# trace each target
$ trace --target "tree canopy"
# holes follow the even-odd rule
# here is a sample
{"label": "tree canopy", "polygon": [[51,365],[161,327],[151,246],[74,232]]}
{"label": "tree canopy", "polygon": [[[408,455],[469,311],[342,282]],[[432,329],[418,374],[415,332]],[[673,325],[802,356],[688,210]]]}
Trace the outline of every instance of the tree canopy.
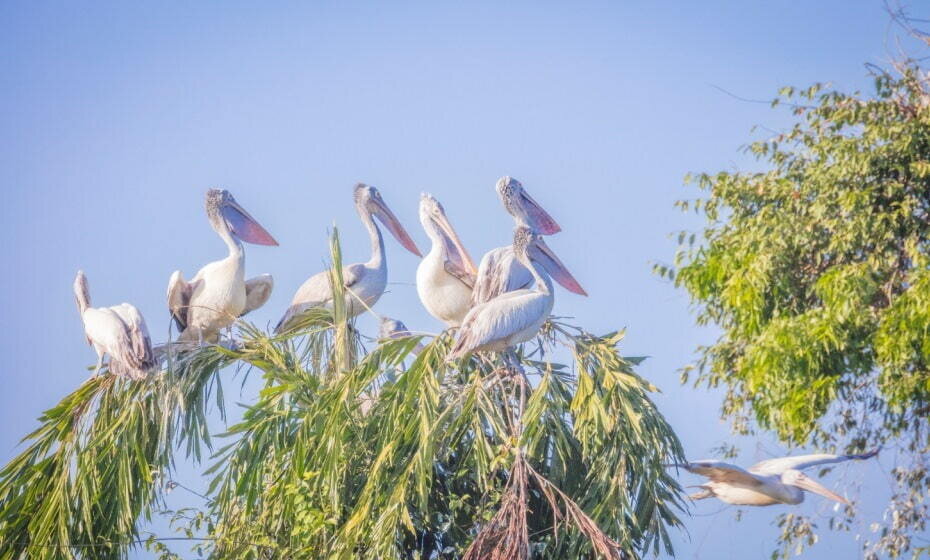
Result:
{"label": "tree canopy", "polygon": [[[702,214],[706,224],[701,232],[682,232],[675,267],[657,268],[689,293],[695,305],[698,323],[719,326],[719,339],[700,350],[698,362],[683,371],[684,381],[696,374],[696,384],[727,389],[722,411],[740,433],[752,430],[753,421],[790,444],[859,451],[878,446],[898,455],[893,473],[896,487],[885,525],[865,540],[869,555],[929,552],[924,541],[912,539],[926,528],[930,485],[928,421],[930,398],[930,98],[927,73],[910,64],[896,74],[875,71],[875,95],[832,91],[819,84],[805,89],[784,88],[772,106],[789,106],[798,119],[792,128],[746,148],[762,165],[761,171],[704,173],[688,178],[702,192],[700,197],[679,202],[681,210]],[[806,519],[783,517],[783,540],[807,538]],[[830,525],[847,526],[840,518]]]}
{"label": "tree canopy", "polygon": [[[201,540],[197,550],[210,558],[500,558],[632,558],[670,548],[668,530],[680,525],[677,514],[683,507],[678,486],[663,465],[683,460],[679,442],[648,396],[656,388],[633,372],[639,359],[621,357],[616,348],[622,332],[597,337],[553,319],[548,322],[537,341],[519,348],[525,374],[514,375],[498,357],[478,356],[452,364],[446,360],[452,340],[448,332],[429,341],[417,335],[379,341],[372,348],[345,316],[338,244],[334,237],[331,282],[336,288],[335,309],[313,312],[298,331],[276,337],[240,321],[234,345],[210,345],[188,352],[169,347],[165,369],[140,381],[106,375],[90,379],[45,414],[24,451],[0,471],[0,559],[125,558],[133,546],[147,546],[165,559],[178,558],[166,536],[145,534],[144,523],[164,508],[164,493],[172,487],[176,459],[205,460],[210,481],[202,508],[173,512],[182,536]],[[264,388],[239,421],[218,437],[207,430],[209,402],[223,403],[221,382],[232,365],[263,375]],[[570,366],[553,361],[561,353],[571,357]],[[226,443],[206,456],[216,440]]]}

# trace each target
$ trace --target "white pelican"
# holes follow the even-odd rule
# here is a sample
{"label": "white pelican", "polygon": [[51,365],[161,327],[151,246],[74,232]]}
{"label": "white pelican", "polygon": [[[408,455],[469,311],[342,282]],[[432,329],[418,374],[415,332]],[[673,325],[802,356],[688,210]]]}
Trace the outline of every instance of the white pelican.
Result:
{"label": "white pelican", "polygon": [[211,225],[228,247],[229,255],[224,259],[212,262],[201,268],[189,283],[184,280],[181,271],[175,271],[170,278],[167,295],[169,310],[180,332],[178,340],[186,342],[215,342],[221,330],[229,326],[238,318],[263,305],[270,296],[273,286],[273,279],[267,273],[245,281],[245,257],[242,241],[260,245],[279,245],[272,236],[238,204],[227,190],[209,189],[206,195],[206,212]]}
{"label": "white pelican", "polygon": [[850,455],[816,454],[772,459],[763,461],[745,470],[740,467],[717,460],[706,460],[677,465],[689,471],[709,478],[708,482],[698,486],[703,490],[690,496],[694,500],[715,497],[728,504],[751,506],[765,506],[777,504],[800,504],[804,499],[803,490],[811,491],[849,506],[849,501],[821,485],[800,471],[814,466],[854,460],[863,460],[875,456],[879,449],[864,454]]}
{"label": "white pelican", "polygon": [[142,379],[155,365],[155,361],[149,335],[144,319],[135,307],[127,303],[111,307],[99,308],[91,307],[88,283],[83,271],[78,271],[74,283],[74,292],[88,343],[95,348],[98,358],[96,368],[92,376],[97,375],[102,368],[104,354],[110,355],[109,371],[115,375],[135,379]]}
{"label": "white pelican", "polygon": [[477,271],[471,258],[449,221],[441,204],[429,194],[423,193],[421,197],[419,212],[420,221],[432,243],[431,250],[421,261],[417,269],[416,284],[418,295],[426,310],[434,317],[452,327],[459,326],[471,306],[472,291]]}
{"label": "white pelican", "polygon": [[[484,303],[504,293],[530,287],[533,277],[529,270],[515,258],[512,246],[508,245],[491,250],[483,256],[479,265],[472,297],[473,305]],[[506,211],[514,217],[516,225],[528,227],[538,234],[547,235],[558,233],[561,229],[557,223],[525,190],[520,182],[508,176],[504,176],[497,182],[496,189],[499,197]],[[574,291],[570,286],[563,285],[567,290]]]}
{"label": "white pelican", "polygon": [[[411,336],[412,334],[407,327],[402,321],[385,316],[381,316],[379,330],[379,342]],[[424,346],[418,342],[411,352],[415,356],[424,349]]]}
{"label": "white pelican", "polygon": [[579,294],[585,292],[546,244],[541,235],[524,226],[519,226],[515,229],[513,247],[515,258],[530,271],[536,283],[532,289],[526,288],[504,293],[487,302],[477,305],[470,310],[464,319],[449,358],[456,359],[477,351],[505,351],[517,344],[528,341],[534,337],[551,312],[554,302],[553,286],[549,275]]}
{"label": "white pelican", "polygon": [[[386,286],[388,272],[383,237],[373,218],[377,217],[381,222],[406,249],[417,256],[422,256],[415,244],[393,213],[388,207],[375,187],[359,183],[354,187],[354,197],[356,208],[363,223],[369,231],[371,246],[371,257],[368,262],[353,264],[343,267],[343,281],[348,293],[346,297],[346,313],[352,318],[373,306],[382,295]],[[323,271],[307,279],[298,290],[285,314],[276,326],[275,333],[287,331],[294,327],[301,314],[311,308],[331,306],[333,297],[330,282],[329,271]]]}

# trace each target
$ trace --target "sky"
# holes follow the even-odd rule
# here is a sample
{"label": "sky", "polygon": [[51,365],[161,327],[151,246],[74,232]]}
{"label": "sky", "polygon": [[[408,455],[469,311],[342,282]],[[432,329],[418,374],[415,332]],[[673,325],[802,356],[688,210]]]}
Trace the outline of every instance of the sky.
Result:
{"label": "sky", "polygon": [[[650,272],[653,262],[671,262],[677,244],[672,234],[701,224],[673,207],[674,200],[696,196],[682,181],[687,172],[756,169],[740,147],[793,123],[791,113],[749,100],[770,100],[781,86],[829,82],[839,89],[871,91],[864,63],[884,64],[890,59],[889,24],[880,0],[832,1],[811,3],[755,2],[262,3],[128,3],[0,2],[0,242],[6,263],[0,283],[0,303],[9,327],[0,341],[3,387],[0,397],[0,462],[22,450],[17,441],[36,426],[36,417],[85,380],[96,357],[85,342],[70,286],[78,268],[86,272],[95,306],[131,302],[144,314],[156,343],[167,339],[166,281],[177,268],[190,278],[204,263],[225,257],[225,247],[209,226],[202,207],[206,188],[224,187],[281,242],[279,247],[246,246],[248,275],[271,272],[276,282],[270,301],[248,318],[261,325],[277,322],[302,280],[324,268],[327,230],[338,224],[347,263],[367,260],[369,246],[352,204],[351,187],[360,180],[374,185],[423,249],[429,244],[416,216],[420,191],[437,196],[474,258],[510,241],[512,222],[493,193],[497,177],[511,174],[562,224],[563,232],[547,241],[590,293],[588,299],[559,290],[554,313],[571,316],[593,333],[627,327],[622,353],[651,356],[638,371],[664,391],[655,398],[693,459],[706,457],[720,444],[736,443],[742,451],[735,462],[745,465],[787,451],[769,438],[734,438],[718,415],[721,393],[679,385],[678,370],[694,359],[696,346],[714,340],[714,330],[696,327],[688,296]],[[685,533],[674,535],[678,558],[767,558],[779,532],[772,522],[787,506],[742,511],[709,499],[695,505]],[[412,330],[439,331],[440,325],[421,308],[413,285],[417,259],[388,237],[389,289],[375,310],[404,320]],[[893,457],[835,469],[827,485],[863,484],[859,531],[881,518]],[[805,558],[860,558],[859,546],[850,534],[829,534],[822,525],[821,540]],[[194,489],[204,489],[198,467],[182,466],[179,477]],[[833,504],[812,496],[797,510],[817,516]],[[196,498],[171,495],[172,505],[197,504]],[[236,400],[249,401],[255,389],[248,383]],[[365,317],[359,327],[373,335],[376,323]],[[684,484],[700,482],[686,473]]]}

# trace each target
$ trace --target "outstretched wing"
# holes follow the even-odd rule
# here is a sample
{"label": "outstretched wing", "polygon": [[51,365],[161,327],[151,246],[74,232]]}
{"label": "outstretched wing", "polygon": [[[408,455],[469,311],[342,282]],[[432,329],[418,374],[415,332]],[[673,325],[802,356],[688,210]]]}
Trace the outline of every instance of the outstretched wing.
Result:
{"label": "outstretched wing", "polygon": [[270,297],[274,283],[271,274],[263,274],[246,281],[245,285],[246,293],[246,304],[244,309],[240,316],[242,316],[264,305]]}
{"label": "outstretched wing", "polygon": [[862,454],[839,455],[829,454],[814,454],[779,458],[766,460],[758,463],[749,468],[750,472],[759,474],[768,475],[781,474],[788,470],[803,470],[814,466],[828,464],[843,462],[851,460],[863,460],[868,459],[878,454],[879,449]]}
{"label": "outstretched wing", "polygon": [[185,281],[181,272],[177,270],[170,276],[167,294],[168,307],[172,317],[180,332],[186,330],[188,324],[189,308],[191,298],[197,281],[189,283]]}
{"label": "outstretched wing", "polygon": [[702,489],[694,493],[688,495],[689,498],[693,500],[699,500],[714,497],[714,492],[708,487],[704,485],[697,486],[691,486]]}
{"label": "outstretched wing", "polygon": [[676,464],[675,466],[686,469],[690,472],[704,476],[715,482],[720,482],[735,483],[743,485],[758,485],[762,483],[751,473],[738,466],[717,460],[702,460],[683,464]]}

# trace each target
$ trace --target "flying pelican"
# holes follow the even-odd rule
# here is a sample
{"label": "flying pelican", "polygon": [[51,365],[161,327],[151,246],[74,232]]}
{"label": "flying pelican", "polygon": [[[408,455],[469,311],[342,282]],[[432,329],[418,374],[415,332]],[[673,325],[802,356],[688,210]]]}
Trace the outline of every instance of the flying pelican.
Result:
{"label": "flying pelican", "polygon": [[453,327],[458,326],[471,306],[472,290],[477,272],[470,256],[446,216],[443,207],[431,194],[423,193],[420,200],[419,213],[420,221],[432,243],[431,251],[421,261],[417,269],[416,284],[418,295],[426,310],[434,317]]}
{"label": "flying pelican", "polygon": [[[386,286],[388,272],[383,237],[372,216],[377,218],[407,250],[418,256],[422,256],[412,239],[383,200],[381,195],[375,187],[359,183],[354,187],[354,201],[361,220],[368,230],[371,243],[371,257],[368,262],[353,264],[343,267],[343,280],[349,294],[346,298],[346,313],[352,318],[375,304],[383,293]],[[302,313],[312,308],[331,306],[333,298],[328,270],[309,277],[297,291],[289,307],[275,329],[276,334],[294,328]]]}
{"label": "flying pelican", "polygon": [[584,290],[546,244],[541,235],[524,226],[518,226],[514,232],[513,252],[518,262],[529,270],[536,283],[532,289],[526,288],[504,293],[471,309],[463,320],[457,339],[449,356],[453,360],[478,351],[505,351],[515,345],[532,339],[550,314],[554,303],[553,287],[550,275],[564,285],[570,286],[573,292],[584,294]]}
{"label": "flying pelican", "polygon": [[849,506],[849,501],[821,485],[800,471],[814,466],[854,460],[864,460],[874,456],[880,451],[876,449],[868,453],[853,455],[816,454],[772,459],[763,461],[745,470],[740,467],[716,460],[706,460],[677,465],[689,471],[709,478],[709,482],[698,486],[703,490],[690,496],[694,500],[716,497],[725,503],[749,506],[765,506],[777,504],[800,504],[804,499],[804,490],[816,493]]}
{"label": "flying pelican", "polygon": [[[529,287],[533,280],[533,274],[515,258],[512,245],[492,249],[483,256],[480,262],[472,296],[473,305],[484,303],[504,293]],[[561,231],[560,226],[526,191],[520,182],[507,175],[497,181],[496,189],[499,197],[506,211],[514,217],[517,226],[525,226],[542,235],[551,235]],[[574,291],[570,286],[563,285],[567,290]]]}
{"label": "flying pelican", "polygon": [[167,295],[169,310],[180,332],[179,341],[188,342],[214,342],[218,339],[219,331],[229,326],[239,317],[262,306],[269,299],[273,286],[273,279],[267,273],[245,281],[245,257],[242,241],[260,245],[278,245],[274,238],[238,204],[227,190],[209,189],[206,195],[206,212],[211,225],[228,247],[229,255],[224,259],[212,262],[201,268],[190,282],[185,281],[180,271],[175,271],[170,278]]}
{"label": "flying pelican", "polygon": [[73,286],[87,341],[96,350],[98,361],[93,376],[97,375],[103,367],[103,358],[106,353],[110,356],[109,371],[115,375],[132,379],[142,379],[155,365],[155,361],[149,335],[144,319],[135,307],[127,303],[105,308],[95,308],[91,307],[88,283],[83,271],[78,271]]}

